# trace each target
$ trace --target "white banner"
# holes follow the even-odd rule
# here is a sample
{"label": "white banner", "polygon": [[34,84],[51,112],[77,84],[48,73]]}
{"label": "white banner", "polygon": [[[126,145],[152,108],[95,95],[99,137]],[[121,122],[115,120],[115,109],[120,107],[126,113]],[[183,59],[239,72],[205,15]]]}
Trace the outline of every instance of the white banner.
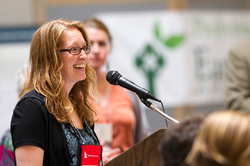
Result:
{"label": "white banner", "polygon": [[224,103],[226,58],[229,50],[239,42],[250,37],[250,12],[241,12],[223,11],[217,12],[213,11],[205,12],[167,12],[123,13],[98,14],[97,17],[103,21],[109,28],[114,40],[113,51],[110,60],[110,70],[117,70],[125,77],[131,80],[137,84],[149,90],[158,98],[162,100],[165,106],[172,107],[188,104],[193,105]]}

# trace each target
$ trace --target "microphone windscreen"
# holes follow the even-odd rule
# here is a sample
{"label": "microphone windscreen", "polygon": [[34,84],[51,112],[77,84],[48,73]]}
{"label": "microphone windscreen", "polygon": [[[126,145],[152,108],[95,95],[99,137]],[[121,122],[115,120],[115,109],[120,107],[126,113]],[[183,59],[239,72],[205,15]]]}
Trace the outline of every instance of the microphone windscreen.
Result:
{"label": "microphone windscreen", "polygon": [[119,72],[111,70],[111,71],[108,72],[106,76],[106,80],[111,84],[116,85],[118,85],[118,81],[121,76],[122,76]]}

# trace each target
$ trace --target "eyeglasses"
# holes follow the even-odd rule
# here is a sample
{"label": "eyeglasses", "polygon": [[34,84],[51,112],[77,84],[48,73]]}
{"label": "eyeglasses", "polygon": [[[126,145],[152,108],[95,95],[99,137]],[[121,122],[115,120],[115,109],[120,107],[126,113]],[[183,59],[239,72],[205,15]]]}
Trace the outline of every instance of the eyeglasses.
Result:
{"label": "eyeglasses", "polygon": [[82,47],[73,47],[69,49],[61,49],[60,52],[63,52],[68,51],[70,54],[75,55],[79,55],[81,52],[82,49],[85,53],[85,54],[89,54],[91,51],[91,46],[83,46],[85,47],[80,48]]}

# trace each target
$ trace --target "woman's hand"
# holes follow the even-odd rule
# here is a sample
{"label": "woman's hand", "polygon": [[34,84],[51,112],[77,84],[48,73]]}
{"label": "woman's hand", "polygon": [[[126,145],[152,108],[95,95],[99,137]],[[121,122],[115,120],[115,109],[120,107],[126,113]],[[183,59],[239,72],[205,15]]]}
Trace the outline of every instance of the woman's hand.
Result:
{"label": "woman's hand", "polygon": [[106,164],[107,163],[120,154],[121,150],[120,148],[113,148],[115,149],[111,149],[107,151],[104,151],[102,155],[103,159],[103,164]]}
{"label": "woman's hand", "polygon": [[108,151],[105,147],[105,141],[100,141],[101,146],[102,144],[103,150],[102,156],[103,162],[103,164],[106,164],[107,163],[117,156],[121,153],[121,149],[117,147],[117,148],[112,149],[108,149]]}

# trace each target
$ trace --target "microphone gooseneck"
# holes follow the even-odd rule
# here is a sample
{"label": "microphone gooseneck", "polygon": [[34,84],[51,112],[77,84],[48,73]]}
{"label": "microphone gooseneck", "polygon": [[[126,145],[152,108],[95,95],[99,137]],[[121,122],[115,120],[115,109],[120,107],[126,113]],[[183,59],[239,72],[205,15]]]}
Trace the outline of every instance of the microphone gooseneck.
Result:
{"label": "microphone gooseneck", "polygon": [[165,118],[167,126],[168,128],[168,124],[167,119],[173,122],[178,123],[179,123],[178,121],[165,114],[164,107],[163,108],[163,112],[160,110],[154,105],[150,102],[146,100],[148,99],[152,99],[157,101],[161,103],[163,107],[163,105],[162,102],[151,94],[147,89],[142,88],[131,81],[130,81],[123,77],[122,76],[118,71],[114,71],[112,70],[108,72],[106,76],[106,79],[110,84],[115,85],[119,85],[123,87],[136,93],[139,97],[142,103],[146,105],[147,107],[161,115],[161,116]]}

